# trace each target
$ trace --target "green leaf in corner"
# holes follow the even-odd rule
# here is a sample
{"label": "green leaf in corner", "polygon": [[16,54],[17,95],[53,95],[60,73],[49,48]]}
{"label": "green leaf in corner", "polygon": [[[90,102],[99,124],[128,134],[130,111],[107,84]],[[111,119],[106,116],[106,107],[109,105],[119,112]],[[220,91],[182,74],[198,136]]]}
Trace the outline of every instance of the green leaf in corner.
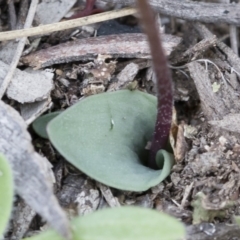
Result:
{"label": "green leaf in corner", "polygon": [[56,112],[49,113],[41,116],[36,119],[32,124],[32,126],[34,130],[39,136],[43,138],[48,139],[47,130],[46,132],[47,125],[50,121],[60,114],[60,111],[56,111]]}
{"label": "green leaf in corner", "polygon": [[3,234],[8,224],[11,214],[12,207],[13,203],[14,192],[13,181],[13,177],[10,165],[9,164],[5,157],[1,154],[0,155],[0,239]]}
{"label": "green leaf in corner", "polygon": [[148,157],[148,152],[145,148],[153,133],[156,119],[157,109],[157,100],[154,96],[139,91],[121,90],[116,92],[104,93],[88,97],[66,110],[50,122],[47,128],[49,138],[58,151],[71,163],[76,167],[91,177],[109,186],[119,189],[133,191],[144,191],[164,180],[169,175],[173,162],[173,155],[165,151],[161,151],[157,156],[157,161],[160,166],[164,166],[162,170],[152,170],[144,165]]}
{"label": "green leaf in corner", "polygon": [[[185,235],[185,229],[182,223],[176,219],[163,213],[148,209],[136,207],[122,207],[118,208],[100,210],[98,211],[83,217],[79,217],[73,220],[71,225],[73,230],[73,240],[104,240],[108,239],[121,240],[147,240],[145,239],[157,240],[161,239],[168,240],[176,240],[183,239]],[[62,240],[54,231],[49,230],[33,237],[24,240]]]}

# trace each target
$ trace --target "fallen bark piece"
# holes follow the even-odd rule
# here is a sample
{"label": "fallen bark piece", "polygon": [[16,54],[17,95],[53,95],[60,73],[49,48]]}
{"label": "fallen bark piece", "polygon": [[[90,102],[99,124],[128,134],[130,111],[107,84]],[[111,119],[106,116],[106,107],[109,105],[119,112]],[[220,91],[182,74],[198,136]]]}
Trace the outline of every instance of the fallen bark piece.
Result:
{"label": "fallen bark piece", "polygon": [[[199,21],[209,23],[227,23],[233,25],[239,26],[240,24],[239,18],[240,6],[235,3],[214,3],[194,1],[183,0],[179,1],[165,0],[150,0],[149,3],[154,9],[156,11],[162,14],[187,20],[194,21]],[[133,6],[136,0],[102,0],[97,2],[98,7],[104,6],[105,8],[114,6],[116,7]]]}
{"label": "fallen bark piece", "polygon": [[197,59],[197,57],[211,47],[216,45],[217,41],[217,37],[215,36],[211,36],[213,37],[205,38],[196,44],[192,47],[185,51],[179,59],[174,60],[174,63],[180,62],[187,58],[188,62],[191,58],[192,61],[196,59]]}
{"label": "fallen bark piece", "polygon": [[[36,12],[35,19],[39,25],[55,23],[60,21],[72,7],[75,4],[76,0],[63,0],[61,1],[41,1],[38,5]],[[10,64],[15,53],[18,42],[19,41],[12,40],[14,41],[10,41],[4,45],[5,46],[0,49],[0,60],[7,64]],[[18,28],[20,29],[23,27],[22,24],[24,22],[22,18],[20,17],[19,17],[21,24],[18,23]]]}
{"label": "fallen bark piece", "polygon": [[33,103],[26,103],[21,105],[20,108],[21,115],[22,117],[25,121],[28,126],[30,124],[43,113],[49,109],[52,105],[52,102],[50,96],[49,98],[42,101],[38,101]]}
{"label": "fallen bark piece", "polygon": [[196,86],[199,96],[200,96],[201,104],[203,111],[209,120],[210,119],[219,119],[223,114],[223,108],[221,107],[219,102],[212,90],[211,81],[210,81],[208,72],[201,64],[196,62],[193,62],[188,64],[188,68],[190,72],[190,74]]}
{"label": "fallen bark piece", "polygon": [[5,47],[1,47],[0,52],[0,61],[2,61],[7,64],[10,64],[16,51],[17,46],[18,42],[14,41],[10,41],[3,46]]}
{"label": "fallen bark piece", "polygon": [[113,208],[114,207],[119,207],[121,206],[118,200],[118,198],[114,197],[114,196],[110,188],[107,186],[101,183],[97,182],[97,186],[98,186],[102,194],[109,206]]}
{"label": "fallen bark piece", "polygon": [[110,84],[108,88],[108,91],[115,91],[120,89],[121,88],[127,88],[127,87],[134,79],[139,71],[139,67],[137,64],[133,63],[129,63],[116,77],[117,81]]}
{"label": "fallen bark piece", "polygon": [[[233,70],[231,71],[235,72],[239,77],[240,73],[240,60],[238,56],[233,52],[231,48],[228,47],[225,43],[221,42],[218,41],[216,44],[220,51],[217,51],[223,55],[223,59],[227,59],[225,60],[229,63],[229,67]],[[210,32],[206,26],[200,23],[197,23],[193,25],[198,32],[199,34],[202,38],[211,38],[214,36],[212,32]]]}
{"label": "fallen bark piece", "polygon": [[36,213],[26,202],[21,199],[20,199],[17,201],[17,205],[14,206],[14,211],[12,215],[12,223],[11,234],[10,239],[22,239],[29,228],[31,223],[33,219],[36,215]]}
{"label": "fallen bark piece", "polygon": [[240,133],[240,127],[239,129],[240,123],[240,114],[231,114],[224,116],[225,117],[221,120],[217,121],[209,121],[210,124],[216,126],[216,127],[224,129],[232,132],[236,132]]}
{"label": "fallen bark piece", "polygon": [[76,2],[76,0],[63,0],[59,1],[42,1],[42,2],[38,4],[38,7],[36,13],[37,18],[38,16],[38,21],[42,24],[48,24],[58,22],[64,17],[73,6]]}
{"label": "fallen bark piece", "polygon": [[233,113],[238,113],[240,110],[240,105],[238,97],[235,92],[235,91],[225,80],[224,76],[222,74],[222,78],[220,81],[220,88],[215,93],[212,85],[216,81],[214,76],[210,78],[210,73],[215,76],[213,68],[209,68],[207,69],[197,62],[192,62],[187,65],[191,76],[195,84],[201,101],[201,105],[204,113],[208,120],[219,120],[228,114]]}
{"label": "fallen bark piece", "polygon": [[61,205],[70,216],[77,215],[84,216],[92,212],[96,211],[99,207],[101,196],[99,192],[96,188],[95,184],[92,180],[88,179],[83,175],[69,175],[62,182],[61,190],[57,193],[57,196]]}
{"label": "fallen bark piece", "polygon": [[[21,103],[27,103],[31,102],[40,101],[49,97],[50,93],[53,88],[53,83],[52,79],[53,77],[53,73],[44,71],[33,71],[29,70],[28,72],[16,69],[15,73],[11,82],[7,90],[7,95],[8,97],[17,101]],[[3,80],[7,73],[8,69],[8,65],[0,61],[0,84],[1,86]]]}
{"label": "fallen bark piece", "polygon": [[16,193],[20,195],[32,209],[38,213],[59,233],[66,239],[70,239],[70,230],[68,221],[64,212],[60,207],[56,198],[53,193],[51,184],[48,179],[46,172],[39,165],[38,161],[42,161],[42,158],[35,152],[31,143],[31,138],[29,134],[26,130],[27,126],[17,111],[12,108],[0,100],[0,152],[5,155],[10,163],[13,170],[15,187]]}
{"label": "fallen bark piece", "polygon": [[[61,44],[45,49],[39,51],[31,54],[22,58],[22,62],[32,67],[41,68],[49,66],[56,64],[69,62],[83,60],[81,61],[91,60],[97,57],[98,54],[105,55],[110,55],[114,58],[150,58],[150,52],[147,40],[145,35],[140,33],[135,33],[131,34],[125,34],[102,36],[94,38],[79,39],[74,41]],[[164,49],[166,54],[169,55],[176,46],[181,42],[181,38],[175,36],[164,34],[162,40]]]}

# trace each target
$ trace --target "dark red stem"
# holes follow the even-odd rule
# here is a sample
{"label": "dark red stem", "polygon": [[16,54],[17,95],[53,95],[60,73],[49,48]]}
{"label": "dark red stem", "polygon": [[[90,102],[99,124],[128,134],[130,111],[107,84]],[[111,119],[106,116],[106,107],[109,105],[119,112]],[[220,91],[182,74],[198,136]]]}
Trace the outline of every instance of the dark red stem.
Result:
{"label": "dark red stem", "polygon": [[167,59],[162,46],[161,41],[159,30],[154,17],[154,13],[146,0],[138,0],[137,3],[140,13],[144,30],[148,38],[149,43],[155,72],[157,80],[157,95],[158,101],[157,118],[153,137],[148,165],[151,168],[155,169],[159,169],[156,163],[156,154],[158,150],[166,148],[168,141],[172,118],[172,114],[173,96],[171,76],[167,63]]}
{"label": "dark red stem", "polygon": [[99,9],[95,9],[94,7],[96,0],[87,0],[86,3],[86,5],[84,9],[76,12],[74,15],[69,18],[69,19],[73,19],[87,16],[103,12],[103,10]]}

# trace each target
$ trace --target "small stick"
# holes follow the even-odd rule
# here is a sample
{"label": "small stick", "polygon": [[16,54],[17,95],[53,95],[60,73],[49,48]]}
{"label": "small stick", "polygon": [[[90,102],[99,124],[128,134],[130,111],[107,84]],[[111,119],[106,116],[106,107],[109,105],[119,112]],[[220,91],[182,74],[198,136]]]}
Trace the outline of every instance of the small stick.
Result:
{"label": "small stick", "polygon": [[237,56],[238,54],[238,41],[239,43],[238,38],[238,30],[236,26],[232,26],[231,24],[230,29],[230,35],[231,47],[233,51],[234,51]]}
{"label": "small stick", "polygon": [[[232,49],[228,47],[225,43],[217,41],[219,42],[216,43],[217,49],[219,49],[225,56],[227,61],[232,68],[232,70],[238,74],[239,72],[240,74],[240,60],[238,56],[234,53]],[[207,29],[205,25],[203,25],[200,23],[195,23],[194,26],[194,28],[198,31],[199,35],[203,38],[208,38],[213,36],[213,34]]]}
{"label": "small stick", "polygon": [[194,182],[190,183],[192,184],[186,186],[184,192],[180,207],[182,209],[184,209],[188,196],[189,197],[194,184]]}
{"label": "small stick", "polygon": [[[1,86],[0,87],[0,99],[2,98],[7,88],[11,81],[13,75],[18,63],[25,45],[26,39],[26,37],[20,39],[15,53],[12,61],[9,67],[8,72],[3,81]],[[34,17],[37,7],[38,3],[38,0],[32,0],[31,3],[24,27],[25,28],[31,27]]]}
{"label": "small stick", "polygon": [[105,21],[130,15],[134,14],[138,11],[134,8],[125,8],[118,10],[110,11],[90,16],[62,22],[50,24],[48,24],[41,26],[13,31],[1,32],[0,35],[0,41],[4,41],[18,38],[22,37],[26,37],[46,34],[54,32],[72,28],[83,26],[91,24]]}
{"label": "small stick", "polygon": [[[232,25],[230,27],[230,37],[231,47],[235,54],[238,55],[238,30],[236,26]],[[231,4],[231,1],[230,0],[226,0],[226,3]]]}

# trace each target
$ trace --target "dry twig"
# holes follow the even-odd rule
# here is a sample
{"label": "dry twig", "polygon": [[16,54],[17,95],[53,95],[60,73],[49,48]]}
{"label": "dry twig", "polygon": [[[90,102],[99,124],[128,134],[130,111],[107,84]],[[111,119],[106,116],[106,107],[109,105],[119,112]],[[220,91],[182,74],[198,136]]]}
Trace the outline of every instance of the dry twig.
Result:
{"label": "dry twig", "polygon": [[[156,11],[162,14],[166,14],[166,15],[183,19],[193,21],[198,21],[208,23],[225,23],[233,25],[240,26],[239,15],[240,9],[240,5],[233,3],[231,4],[202,2],[196,1],[180,0],[182,1],[174,0],[149,0],[149,2]],[[116,5],[122,4],[122,6],[129,6],[134,5],[135,0],[102,0],[109,4]]]}
{"label": "dry twig", "polygon": [[41,26],[13,31],[9,31],[0,33],[0,41],[4,41],[14,39],[21,37],[26,37],[46,34],[54,32],[72,28],[91,24],[105,21],[117,18],[126,16],[131,15],[136,13],[136,9],[134,8],[123,8],[125,9],[116,10],[98,14],[90,16],[62,22],[50,24],[43,25]]}
{"label": "dry twig", "polygon": [[[33,53],[22,58],[23,63],[38,68],[46,67],[55,64],[74,61],[94,59],[98,54],[105,55],[111,55],[112,58],[118,57],[119,58],[150,58],[150,53],[146,38],[144,34],[138,33],[133,33],[129,34],[123,34],[103,36],[98,37],[94,38],[89,38],[81,39],[61,44],[45,49]],[[174,48],[181,42],[181,38],[170,35],[164,34],[163,37],[163,42],[164,50],[168,56]]]}
{"label": "dry twig", "polygon": [[[234,53],[232,49],[227,46],[227,45],[222,42],[217,42],[216,44],[217,48],[223,52],[227,59],[226,59],[230,65],[233,69],[231,70],[237,73],[240,73],[240,60],[238,56]],[[207,28],[207,27],[200,23],[195,23],[197,24],[194,24],[195,29],[198,31],[199,35],[203,38],[209,38],[214,36]]]}

